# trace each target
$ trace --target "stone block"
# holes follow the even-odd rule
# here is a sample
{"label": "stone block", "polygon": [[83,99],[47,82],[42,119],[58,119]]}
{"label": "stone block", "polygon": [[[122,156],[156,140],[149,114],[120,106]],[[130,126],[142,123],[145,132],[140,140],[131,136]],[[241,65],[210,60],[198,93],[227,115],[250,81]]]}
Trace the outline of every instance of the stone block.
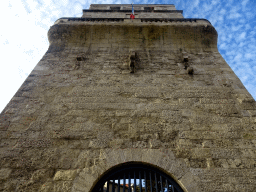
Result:
{"label": "stone block", "polygon": [[191,157],[194,159],[200,159],[207,158],[211,157],[211,153],[210,149],[204,148],[193,148],[195,149],[191,149]]}
{"label": "stone block", "polygon": [[77,170],[60,170],[56,172],[53,179],[55,181],[70,181],[74,180],[74,179],[77,174]]}
{"label": "stone block", "polygon": [[218,159],[219,158],[237,158],[239,157],[241,153],[239,149],[233,149],[217,148],[219,149],[215,148],[217,149],[211,149],[211,157],[214,158]]}
{"label": "stone block", "polygon": [[55,182],[53,187],[53,191],[58,192],[67,192],[71,191],[72,183],[73,182],[67,181],[59,181]]}
{"label": "stone block", "polygon": [[196,191],[200,192],[201,191],[199,187],[198,185],[197,187],[197,184],[199,180],[199,178],[194,175],[190,173],[187,173],[178,181],[183,184],[186,189],[186,190],[191,191]]}
{"label": "stone block", "polygon": [[7,168],[1,168],[0,171],[0,180],[4,180],[8,179],[12,171],[11,169]]}
{"label": "stone block", "polygon": [[41,187],[39,191],[42,192],[46,192],[54,190],[53,189],[54,183],[52,182],[45,182]]}

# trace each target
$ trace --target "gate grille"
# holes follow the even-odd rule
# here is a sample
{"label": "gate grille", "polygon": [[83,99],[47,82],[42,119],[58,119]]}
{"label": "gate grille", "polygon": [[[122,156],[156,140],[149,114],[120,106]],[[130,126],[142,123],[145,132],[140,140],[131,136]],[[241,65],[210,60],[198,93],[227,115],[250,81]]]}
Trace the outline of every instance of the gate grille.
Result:
{"label": "gate grille", "polygon": [[169,176],[163,172],[151,166],[142,164],[130,164],[126,165],[122,164],[124,165],[115,168],[100,179],[92,191],[93,192],[183,192],[180,186]]}

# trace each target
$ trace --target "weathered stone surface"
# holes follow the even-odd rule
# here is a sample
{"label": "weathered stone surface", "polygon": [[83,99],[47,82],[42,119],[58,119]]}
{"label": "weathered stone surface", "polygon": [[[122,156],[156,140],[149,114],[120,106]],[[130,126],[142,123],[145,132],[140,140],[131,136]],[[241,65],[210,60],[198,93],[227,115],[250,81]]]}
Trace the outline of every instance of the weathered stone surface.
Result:
{"label": "weathered stone surface", "polygon": [[65,170],[59,170],[61,171],[57,171],[53,179],[53,180],[60,181],[64,181],[73,180],[75,177],[77,173],[77,170],[67,170],[63,171]]}
{"label": "weathered stone surface", "polygon": [[4,180],[9,178],[7,177],[9,177],[12,170],[8,168],[3,168],[1,169],[0,170],[0,180]]}
{"label": "weathered stone surface", "polygon": [[[217,50],[217,32],[207,20],[178,20],[141,22],[141,17],[136,20],[102,21],[90,21],[60,19],[51,28],[48,33],[50,45],[47,52],[0,115],[0,191],[90,191],[93,186],[104,173],[116,166],[131,162],[140,162],[163,170],[169,175],[186,191],[254,191],[256,187],[255,183],[256,137],[256,106],[255,102]],[[134,73],[130,73],[129,62],[130,51],[135,51],[137,58]],[[194,68],[194,73],[189,75],[184,67],[184,55],[188,60],[188,66]]]}

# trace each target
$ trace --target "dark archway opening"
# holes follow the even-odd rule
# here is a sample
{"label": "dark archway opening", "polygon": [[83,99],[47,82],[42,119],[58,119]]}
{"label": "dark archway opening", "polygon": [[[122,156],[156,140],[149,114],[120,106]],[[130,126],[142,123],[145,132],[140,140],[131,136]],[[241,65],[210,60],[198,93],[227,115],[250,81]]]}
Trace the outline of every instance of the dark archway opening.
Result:
{"label": "dark archway opening", "polygon": [[174,179],[159,169],[155,167],[148,164],[131,162],[129,163],[121,164],[106,172],[100,179],[97,183],[92,190],[92,192],[183,192],[182,188],[180,187]]}

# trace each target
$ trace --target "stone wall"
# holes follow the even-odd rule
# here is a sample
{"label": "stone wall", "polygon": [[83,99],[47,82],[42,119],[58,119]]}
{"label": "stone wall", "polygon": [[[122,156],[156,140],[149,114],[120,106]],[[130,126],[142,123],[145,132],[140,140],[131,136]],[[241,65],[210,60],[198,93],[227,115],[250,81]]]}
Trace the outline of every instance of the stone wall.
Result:
{"label": "stone wall", "polygon": [[[119,164],[134,161],[147,163],[162,169],[177,181],[185,191],[255,191],[255,144],[256,108],[254,100],[219,53],[217,49],[217,33],[208,21],[159,23],[124,20],[124,22],[82,22],[68,21],[52,26],[48,33],[50,44],[49,49],[0,115],[1,146],[0,151],[0,191],[90,191],[104,172]],[[131,74],[129,66],[131,52],[136,52],[135,72]],[[189,68],[193,68],[193,73],[188,73]]]}

